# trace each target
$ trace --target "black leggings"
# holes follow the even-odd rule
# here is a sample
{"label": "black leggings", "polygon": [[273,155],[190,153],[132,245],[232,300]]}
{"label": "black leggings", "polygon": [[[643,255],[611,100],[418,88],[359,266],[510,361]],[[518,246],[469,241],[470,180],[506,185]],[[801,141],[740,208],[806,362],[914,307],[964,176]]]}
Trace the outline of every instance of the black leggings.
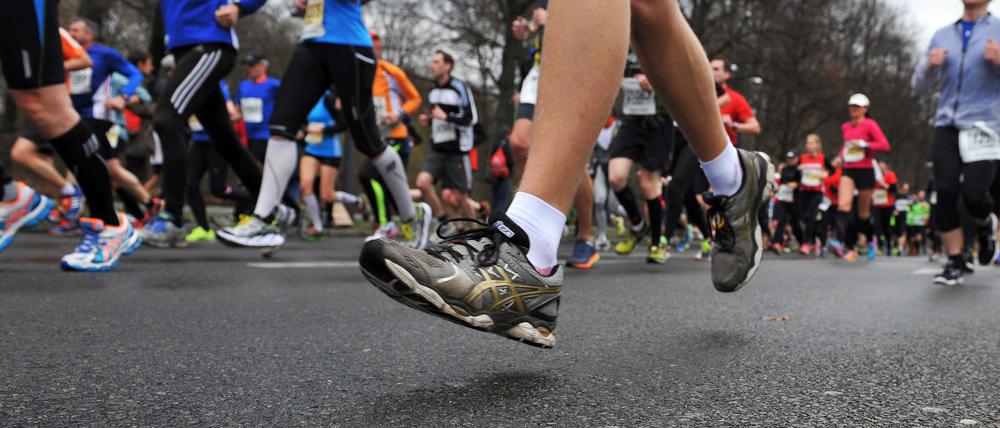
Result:
{"label": "black leggings", "polygon": [[188,176],[186,139],[184,133],[187,120],[192,114],[196,116],[213,142],[212,146],[233,168],[239,178],[252,194],[258,194],[262,176],[261,167],[240,141],[233,129],[219,83],[232,69],[237,53],[231,46],[223,44],[205,44],[178,48],[171,52],[177,59],[176,69],[169,79],[165,90],[158,98],[154,115],[154,127],[160,138],[163,154],[163,193],[167,212],[173,215],[175,223],[180,224],[182,216]]}
{"label": "black leggings", "polygon": [[278,135],[293,141],[297,131],[305,121],[309,112],[331,86],[336,87],[336,94],[342,105],[342,110],[356,148],[370,158],[375,157],[387,147],[379,135],[371,93],[375,69],[375,57],[371,48],[367,48],[323,43],[304,42],[297,46],[282,79],[282,85],[277,94],[274,110],[269,122],[272,135]]}
{"label": "black leggings", "polygon": [[876,223],[876,234],[882,237],[883,241],[882,243],[887,255],[888,255],[893,245],[895,234],[891,224],[893,216],[894,208],[892,205],[887,207],[874,207],[873,219]]}
{"label": "black leggings", "polygon": [[[801,225],[800,214],[796,198],[796,202],[775,202],[775,212],[778,213],[778,217],[774,219],[778,222],[772,242],[784,244],[786,227],[790,225],[793,231],[793,235],[800,245],[807,242],[804,239]],[[781,208],[779,210],[779,203]]]}
{"label": "black leggings", "polygon": [[189,178],[187,182],[187,201],[199,226],[206,229],[210,227],[208,221],[204,199],[200,187],[201,179],[206,172],[209,174],[209,188],[211,193],[218,198],[230,200],[236,202],[236,213],[251,213],[252,196],[243,188],[234,188],[227,183],[228,169],[226,161],[211,147],[211,143],[205,142],[192,142],[189,151]]}
{"label": "black leggings", "polygon": [[937,227],[940,232],[950,232],[962,226],[958,205],[960,198],[968,212],[974,219],[985,219],[994,209],[994,198],[990,191],[997,173],[997,161],[982,161],[970,163],[963,163],[959,151],[958,141],[959,131],[953,127],[937,127],[932,152],[934,181],[938,195],[937,212]]}
{"label": "black leggings", "polygon": [[[796,198],[796,203],[800,218],[804,225],[803,243],[813,244],[817,236],[820,218],[821,214],[819,208],[823,199],[823,193],[819,191],[800,190]],[[822,240],[825,241],[825,235]]]}
{"label": "black leggings", "polygon": [[697,195],[708,190],[709,185],[697,159],[687,142],[684,138],[675,138],[674,164],[672,170],[671,181],[667,188],[667,206],[664,224],[664,234],[671,236],[676,228],[682,213],[686,208],[689,223],[698,228],[706,238],[712,237],[704,211],[697,199]]}

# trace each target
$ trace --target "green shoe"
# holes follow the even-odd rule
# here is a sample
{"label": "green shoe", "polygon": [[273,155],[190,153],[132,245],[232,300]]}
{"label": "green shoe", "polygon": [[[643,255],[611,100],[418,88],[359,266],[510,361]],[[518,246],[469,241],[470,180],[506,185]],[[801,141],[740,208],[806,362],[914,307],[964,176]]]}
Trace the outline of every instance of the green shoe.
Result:
{"label": "green shoe", "polygon": [[663,264],[670,258],[670,253],[663,247],[654,245],[649,247],[647,258],[647,263]]}
{"label": "green shoe", "polygon": [[185,237],[185,241],[189,243],[193,243],[203,241],[208,241],[215,240],[215,235],[214,231],[210,229],[206,229],[199,226],[194,229]]}
{"label": "green shoe", "polygon": [[620,255],[628,255],[633,251],[639,242],[649,234],[649,230],[648,226],[644,226],[640,231],[636,232],[630,228],[626,228],[626,232],[623,240],[622,240],[615,245],[615,252]]}
{"label": "green shoe", "polygon": [[325,231],[321,230],[317,230],[315,227],[311,227],[306,230],[302,232],[302,238],[307,241],[318,241],[325,240],[327,237]]}

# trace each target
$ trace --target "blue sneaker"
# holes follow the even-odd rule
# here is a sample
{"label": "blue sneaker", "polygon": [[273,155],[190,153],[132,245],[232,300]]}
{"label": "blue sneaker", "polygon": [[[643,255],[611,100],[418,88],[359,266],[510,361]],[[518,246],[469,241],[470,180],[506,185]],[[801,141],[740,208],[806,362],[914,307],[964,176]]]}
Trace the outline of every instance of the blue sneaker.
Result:
{"label": "blue sneaker", "polygon": [[143,238],[148,244],[159,248],[182,247],[186,246],[185,235],[183,228],[179,227],[174,224],[172,215],[164,211],[146,223],[141,232]]}
{"label": "blue sneaker", "polygon": [[869,262],[875,260],[878,250],[878,238],[874,236],[867,246],[867,252],[866,257]]}
{"label": "blue sneaker", "polygon": [[17,182],[17,196],[14,200],[7,202],[0,202],[0,253],[9,246],[18,230],[22,227],[35,225],[47,217],[54,204],[52,200],[37,192],[23,183]]}
{"label": "blue sneaker", "polygon": [[681,253],[685,252],[689,247],[694,237],[693,231],[693,227],[689,225],[685,230],[680,240],[675,247],[676,252]]}
{"label": "blue sneaker", "polygon": [[596,249],[595,245],[584,240],[578,239],[574,247],[574,251],[567,261],[568,266],[580,269],[590,269],[600,258],[600,254]]}
{"label": "blue sneaker", "polygon": [[828,239],[828,246],[835,254],[839,258],[843,256],[845,251],[844,246],[838,239],[830,238],[832,239]]}
{"label": "blue sneaker", "polygon": [[121,256],[131,254],[142,245],[142,237],[135,230],[131,223],[123,215],[119,213],[119,226],[106,226],[100,219],[90,218],[80,218],[80,228],[83,234],[83,238],[73,252],[63,257],[61,261],[61,266],[64,270],[73,271],[107,271],[113,269],[117,264]]}

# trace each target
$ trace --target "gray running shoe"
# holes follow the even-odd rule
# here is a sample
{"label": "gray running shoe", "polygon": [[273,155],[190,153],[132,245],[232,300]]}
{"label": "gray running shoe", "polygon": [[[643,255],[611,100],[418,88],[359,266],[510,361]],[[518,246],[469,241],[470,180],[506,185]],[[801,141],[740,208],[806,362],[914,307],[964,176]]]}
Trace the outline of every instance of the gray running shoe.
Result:
{"label": "gray running shoe", "polygon": [[426,247],[428,243],[428,238],[432,217],[432,210],[429,204],[422,202],[415,204],[415,218],[407,222],[400,222],[400,232],[398,239],[411,248],[418,249],[422,249]]}
{"label": "gray running shoe", "polygon": [[715,233],[711,254],[712,268],[712,280],[716,289],[721,292],[733,292],[738,290],[751,279],[760,265],[763,253],[763,237],[762,228],[758,220],[758,214],[773,192],[773,180],[775,168],[766,154],[738,149],[739,155],[744,173],[741,188],[732,196],[705,195],[705,199],[710,207],[708,214],[710,224]]}
{"label": "gray running shoe", "polygon": [[362,270],[369,281],[387,295],[408,306],[468,327],[496,334],[534,346],[550,348],[555,344],[554,331],[563,276],[561,268],[556,266],[549,277],[540,275],[526,258],[528,236],[506,216],[501,215],[491,219],[489,225],[473,219],[455,219],[477,223],[485,227],[444,237],[444,241],[423,251],[410,248],[402,243],[383,239],[373,240],[365,244],[360,260]]}
{"label": "gray running shoe", "polygon": [[277,227],[267,224],[256,216],[250,215],[242,217],[236,225],[216,231],[216,239],[227,246],[236,247],[270,248],[274,247],[278,247],[284,244],[285,238],[283,234]]}

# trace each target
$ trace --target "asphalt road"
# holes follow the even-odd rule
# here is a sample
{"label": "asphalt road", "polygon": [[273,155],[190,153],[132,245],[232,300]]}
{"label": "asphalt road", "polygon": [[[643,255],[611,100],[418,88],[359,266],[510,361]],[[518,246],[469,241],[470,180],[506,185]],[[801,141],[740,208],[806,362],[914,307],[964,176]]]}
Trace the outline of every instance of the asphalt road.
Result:
{"label": "asphalt road", "polygon": [[930,283],[937,266],[922,259],[886,259],[852,265],[787,256],[769,257],[752,284],[734,295],[720,295],[708,284],[708,265],[681,254],[663,266],[648,266],[639,258],[607,256],[594,270],[568,272],[555,349],[542,350],[438,320],[393,302],[364,281],[355,261],[361,245],[359,237],[342,237],[315,244],[295,241],[269,261],[253,250],[234,250],[212,243],[182,250],[141,249],[109,274],[60,273],[57,261],[75,242],[39,234],[22,234],[0,258],[0,426],[243,426],[770,426],[1000,426],[1000,269],[980,270],[961,287],[944,288]]}

